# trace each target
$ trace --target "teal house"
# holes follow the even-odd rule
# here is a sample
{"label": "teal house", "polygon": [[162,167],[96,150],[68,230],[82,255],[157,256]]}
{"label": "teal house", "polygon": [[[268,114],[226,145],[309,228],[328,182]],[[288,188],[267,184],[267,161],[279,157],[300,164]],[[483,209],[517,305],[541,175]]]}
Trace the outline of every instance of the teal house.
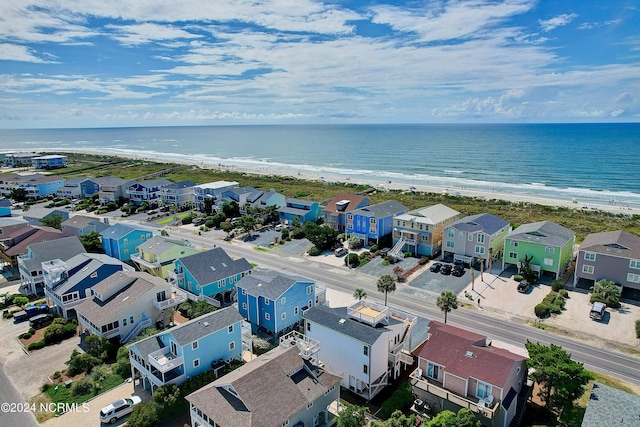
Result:
{"label": "teal house", "polygon": [[553,273],[557,280],[571,262],[575,240],[575,235],[573,231],[551,221],[542,221],[521,225],[506,236],[504,244],[503,271],[507,265],[515,265],[519,272],[526,255],[528,257],[534,256],[531,262],[532,269],[540,276],[545,272]]}

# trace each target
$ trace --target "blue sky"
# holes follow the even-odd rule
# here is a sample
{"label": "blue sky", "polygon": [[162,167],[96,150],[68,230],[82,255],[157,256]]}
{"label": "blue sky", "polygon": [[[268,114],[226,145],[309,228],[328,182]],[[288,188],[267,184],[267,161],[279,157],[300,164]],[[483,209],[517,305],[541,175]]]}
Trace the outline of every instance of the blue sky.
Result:
{"label": "blue sky", "polygon": [[640,3],[636,0],[555,0],[363,1],[321,2],[309,0],[208,0],[120,0],[98,1],[58,0],[18,0],[0,2],[0,128],[11,128],[328,123],[582,122],[640,122]]}

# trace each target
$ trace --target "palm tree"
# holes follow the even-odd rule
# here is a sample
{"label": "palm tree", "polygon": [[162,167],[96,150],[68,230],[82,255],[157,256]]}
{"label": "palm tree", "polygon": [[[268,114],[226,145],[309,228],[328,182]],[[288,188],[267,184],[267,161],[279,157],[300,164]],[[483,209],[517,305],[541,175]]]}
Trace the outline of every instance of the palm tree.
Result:
{"label": "palm tree", "polygon": [[391,275],[385,274],[380,277],[377,282],[377,288],[379,292],[384,292],[385,296],[385,300],[384,304],[387,305],[387,296],[388,292],[393,292],[396,290],[396,286],[395,281]]}
{"label": "palm tree", "polygon": [[439,308],[444,312],[444,323],[447,324],[447,317],[448,313],[454,309],[458,309],[458,301],[457,297],[453,292],[449,291],[443,291],[437,299],[436,303]]}
{"label": "palm tree", "polygon": [[353,297],[358,300],[366,299],[367,298],[367,294],[365,290],[361,288],[357,288],[354,292]]}

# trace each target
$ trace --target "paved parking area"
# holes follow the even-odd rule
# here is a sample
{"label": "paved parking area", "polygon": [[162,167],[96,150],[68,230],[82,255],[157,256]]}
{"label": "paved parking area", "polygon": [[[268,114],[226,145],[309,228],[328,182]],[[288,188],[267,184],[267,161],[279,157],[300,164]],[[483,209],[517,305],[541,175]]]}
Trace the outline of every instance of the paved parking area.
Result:
{"label": "paved parking area", "polygon": [[393,269],[397,266],[401,267],[405,272],[418,265],[419,258],[408,257],[394,264],[383,265],[384,260],[380,257],[376,257],[363,266],[358,268],[358,271],[362,273],[377,277],[387,274],[394,276]]}
{"label": "paved parking area", "polygon": [[[424,272],[416,277],[410,282],[409,286],[425,291],[431,292],[437,295],[444,291],[451,291],[456,294],[461,293],[471,281],[471,274],[468,268],[465,268],[465,272],[462,276],[458,277],[451,275],[444,275],[439,272],[435,273],[430,271],[429,268],[434,262],[433,261],[428,264]],[[480,274],[476,272],[475,274],[477,278]]]}

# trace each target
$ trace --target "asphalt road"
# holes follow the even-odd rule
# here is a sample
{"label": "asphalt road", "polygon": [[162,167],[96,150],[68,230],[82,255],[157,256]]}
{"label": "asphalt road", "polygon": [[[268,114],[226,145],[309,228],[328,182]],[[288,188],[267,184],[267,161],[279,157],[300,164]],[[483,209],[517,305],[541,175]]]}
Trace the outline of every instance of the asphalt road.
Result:
{"label": "asphalt road", "polygon": [[38,424],[33,414],[18,391],[11,382],[4,372],[4,366],[0,364],[0,426],[38,427]]}
{"label": "asphalt road", "polygon": [[[496,319],[480,311],[459,309],[449,313],[448,323],[476,332],[507,343],[523,347],[527,340],[547,345],[551,343],[561,346],[572,355],[573,359],[584,364],[588,369],[622,379],[640,385],[640,358],[613,350],[595,347],[571,338],[549,333],[526,324],[521,320],[514,317],[512,321],[506,323],[504,319]],[[359,273],[355,270],[337,269],[311,261],[293,257],[281,257],[266,252],[249,249],[244,245],[217,240],[209,233],[204,233],[201,237],[188,228],[172,228],[170,236],[183,238],[200,247],[211,248],[214,244],[224,248],[231,257],[244,257],[250,262],[266,268],[272,268],[287,273],[301,275],[325,284],[330,288],[352,293],[356,288],[364,288],[372,298],[379,294],[375,284],[376,278]],[[414,296],[398,292],[388,294],[388,304],[433,320],[443,320],[443,315],[432,300],[418,298]]]}

